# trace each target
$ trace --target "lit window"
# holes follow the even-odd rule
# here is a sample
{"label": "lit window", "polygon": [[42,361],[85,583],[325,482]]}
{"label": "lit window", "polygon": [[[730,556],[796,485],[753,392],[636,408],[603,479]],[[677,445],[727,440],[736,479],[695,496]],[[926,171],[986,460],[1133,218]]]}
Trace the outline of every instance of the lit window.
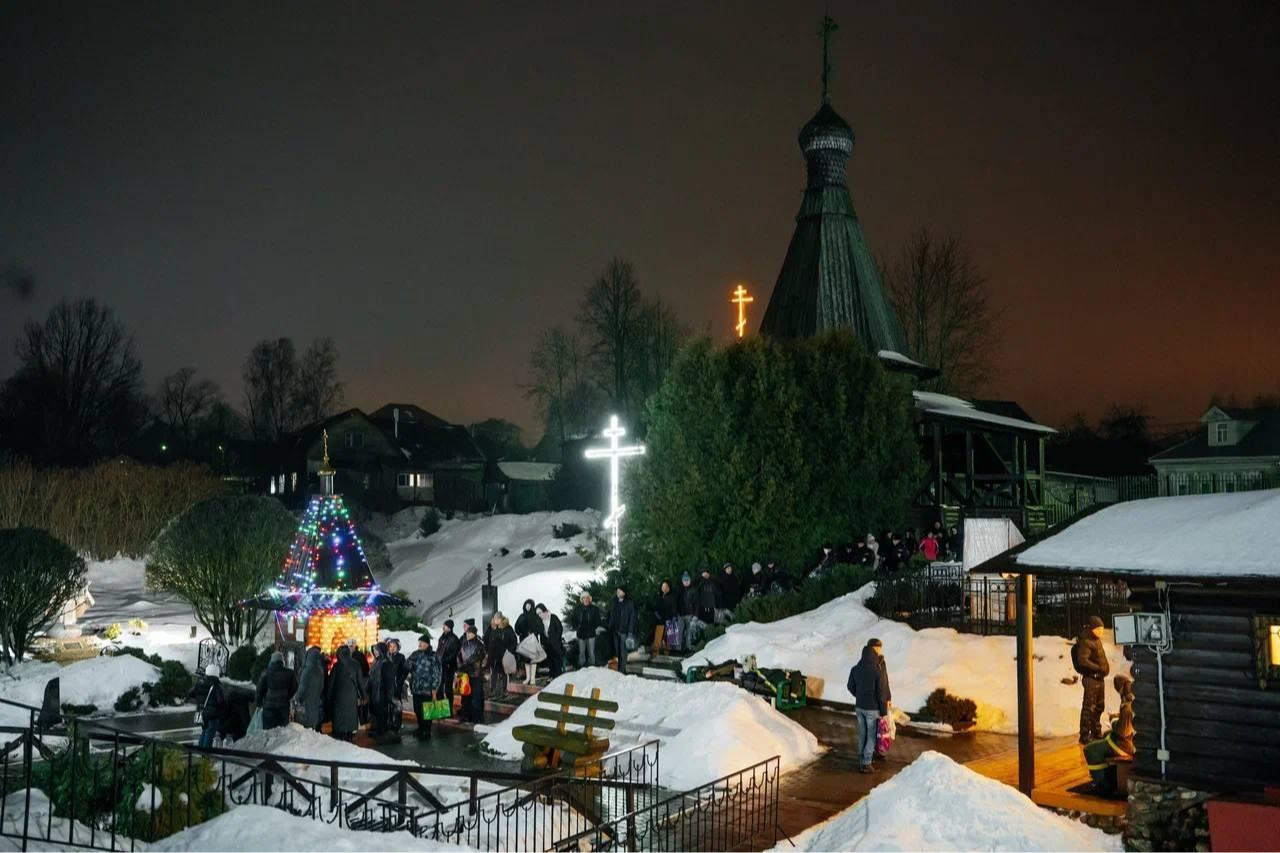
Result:
{"label": "lit window", "polygon": [[1269,628],[1268,658],[1270,667],[1280,667],[1280,624],[1271,624]]}
{"label": "lit window", "polygon": [[1225,444],[1228,440],[1228,424],[1225,422],[1218,422],[1213,424],[1214,434],[1214,444]]}
{"label": "lit window", "polygon": [[1254,616],[1256,647],[1256,671],[1259,687],[1266,689],[1280,687],[1280,615]]}

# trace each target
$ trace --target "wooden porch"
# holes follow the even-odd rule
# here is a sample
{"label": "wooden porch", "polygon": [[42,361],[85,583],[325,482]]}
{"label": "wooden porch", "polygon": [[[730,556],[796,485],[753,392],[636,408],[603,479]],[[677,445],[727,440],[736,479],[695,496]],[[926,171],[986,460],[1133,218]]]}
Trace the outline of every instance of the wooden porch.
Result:
{"label": "wooden porch", "polygon": [[[1035,744],[1035,785],[1031,793],[1031,800],[1041,806],[1073,810],[1101,816],[1122,816],[1126,809],[1126,802],[1075,792],[1069,789],[1089,783],[1090,779],[1083,756],[1082,749],[1074,737],[1038,739]],[[967,762],[965,766],[978,773],[1016,788],[1019,783],[1018,749],[1014,747],[1005,752]]]}

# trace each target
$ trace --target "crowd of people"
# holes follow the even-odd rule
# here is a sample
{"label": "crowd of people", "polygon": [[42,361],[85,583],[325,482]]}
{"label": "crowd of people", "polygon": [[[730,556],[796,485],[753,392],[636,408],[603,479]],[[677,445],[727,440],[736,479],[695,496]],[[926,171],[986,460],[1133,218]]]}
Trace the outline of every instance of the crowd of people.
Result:
{"label": "crowd of people", "polygon": [[943,561],[959,561],[963,559],[963,533],[958,526],[945,527],[940,521],[935,521],[932,527],[921,530],[909,526],[901,535],[895,530],[886,530],[878,537],[871,533],[858,537],[854,542],[840,546],[824,545],[816,564],[809,572],[809,576],[820,576],[838,564],[858,565],[884,572],[894,572],[908,568],[914,555],[919,554],[928,562]]}

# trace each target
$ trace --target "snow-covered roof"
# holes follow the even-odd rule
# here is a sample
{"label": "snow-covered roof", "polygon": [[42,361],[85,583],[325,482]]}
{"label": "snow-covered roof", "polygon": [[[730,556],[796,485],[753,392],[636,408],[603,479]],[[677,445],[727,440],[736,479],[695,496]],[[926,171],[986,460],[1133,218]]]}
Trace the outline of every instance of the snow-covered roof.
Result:
{"label": "snow-covered roof", "polygon": [[966,571],[1024,542],[1025,538],[1011,520],[1003,518],[964,519],[963,554],[963,566]]}
{"label": "snow-covered roof", "polygon": [[560,466],[554,463],[504,461],[496,463],[498,468],[504,476],[512,480],[523,481],[548,481],[553,480]]}
{"label": "snow-covered roof", "polygon": [[1013,556],[1016,567],[1066,569],[1085,574],[1127,575],[1166,578],[1238,578],[1259,577],[1280,578],[1280,555],[1269,542],[1270,533],[1280,529],[1280,488],[1251,492],[1154,498],[1117,504],[1086,516]]}
{"label": "snow-covered roof", "polygon": [[1033,422],[982,411],[973,403],[956,397],[935,392],[919,391],[913,391],[916,409],[934,414],[951,418],[1021,430],[1052,434],[1057,432],[1053,428]]}

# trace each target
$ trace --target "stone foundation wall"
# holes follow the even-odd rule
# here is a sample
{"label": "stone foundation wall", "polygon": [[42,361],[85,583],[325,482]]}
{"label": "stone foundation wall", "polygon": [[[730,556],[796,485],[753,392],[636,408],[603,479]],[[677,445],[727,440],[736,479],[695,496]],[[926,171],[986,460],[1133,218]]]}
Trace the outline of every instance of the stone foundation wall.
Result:
{"label": "stone foundation wall", "polygon": [[1209,851],[1209,830],[1205,801],[1210,798],[1209,794],[1169,784],[1131,779],[1129,785],[1129,796],[1125,821],[1124,838],[1126,849],[1134,851],[1196,851],[1203,853]]}

